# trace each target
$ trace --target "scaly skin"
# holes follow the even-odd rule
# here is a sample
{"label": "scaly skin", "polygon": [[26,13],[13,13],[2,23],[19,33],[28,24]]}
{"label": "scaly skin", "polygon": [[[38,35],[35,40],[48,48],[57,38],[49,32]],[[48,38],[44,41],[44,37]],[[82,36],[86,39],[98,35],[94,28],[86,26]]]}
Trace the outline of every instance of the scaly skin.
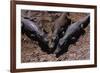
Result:
{"label": "scaly skin", "polygon": [[67,13],[63,12],[65,13],[61,13],[63,14],[56,20],[55,19],[54,26],[54,30],[52,38],[52,42],[50,48],[54,49],[54,47],[55,49],[57,45],[59,40],[63,34],[62,33],[68,26],[71,22],[71,20],[69,18],[68,20]]}
{"label": "scaly skin", "polygon": [[[87,15],[87,16],[82,19],[81,19],[78,21],[70,25],[66,31],[64,36],[60,39],[58,44],[57,47],[58,48],[54,51],[54,55],[55,54],[59,53],[62,49],[65,49],[62,47],[67,46],[65,45],[70,46],[66,44],[69,44],[69,41],[71,41],[71,39],[77,35],[77,34],[81,32],[81,30],[83,30],[86,26],[87,28],[88,23],[89,25],[90,15]],[[86,25],[86,23],[87,23],[87,24]]]}
{"label": "scaly skin", "polygon": [[41,48],[42,49],[46,51],[49,49],[48,45],[47,41],[48,42],[46,38],[43,36],[45,36],[44,33],[41,32],[34,22],[31,21],[27,19],[22,18],[21,21],[22,25],[21,26],[23,33],[25,33],[29,38],[33,40],[38,41],[39,44]]}

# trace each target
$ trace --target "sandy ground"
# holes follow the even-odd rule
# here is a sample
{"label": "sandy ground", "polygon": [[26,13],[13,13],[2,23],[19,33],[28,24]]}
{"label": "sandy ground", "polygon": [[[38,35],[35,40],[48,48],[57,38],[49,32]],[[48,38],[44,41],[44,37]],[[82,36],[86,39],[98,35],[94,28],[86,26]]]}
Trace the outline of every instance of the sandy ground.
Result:
{"label": "sandy ground", "polygon": [[[40,62],[53,61],[57,61],[72,60],[85,60],[90,59],[90,47],[89,49],[90,45],[89,46],[90,38],[90,31],[89,33],[90,28],[89,26],[85,28],[85,34],[81,36],[80,37],[76,43],[75,44],[71,44],[68,48],[68,51],[63,54],[57,58],[55,55],[56,54],[47,54],[47,53],[42,51],[40,47],[38,46],[38,42],[34,41],[33,41],[24,34],[23,36],[22,34],[21,41],[21,61],[22,63],[29,62]],[[30,13],[30,16],[34,19],[34,17],[38,19],[35,20],[37,23],[42,23],[38,20],[42,21],[40,20],[43,19],[43,15],[40,15],[44,13],[44,17],[46,17],[44,22],[41,27],[40,25],[39,25],[42,31],[42,27],[43,28],[48,32],[48,40],[52,39],[51,38],[49,35],[52,35],[52,32],[51,31],[53,26],[52,23],[57,17],[54,15],[58,15],[58,16],[62,13],[54,13],[40,12],[36,12],[38,11],[34,12],[34,11]],[[84,13],[70,13],[69,19],[70,17],[73,23],[74,22],[87,15]],[[28,13],[24,10],[22,11],[22,15],[27,16]]]}

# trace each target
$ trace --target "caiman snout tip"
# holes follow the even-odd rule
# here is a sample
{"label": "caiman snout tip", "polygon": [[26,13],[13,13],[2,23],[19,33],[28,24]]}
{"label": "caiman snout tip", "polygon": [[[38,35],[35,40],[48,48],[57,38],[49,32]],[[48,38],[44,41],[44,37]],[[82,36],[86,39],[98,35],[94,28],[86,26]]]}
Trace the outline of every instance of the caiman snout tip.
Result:
{"label": "caiman snout tip", "polygon": [[50,48],[53,48],[54,47],[52,43],[50,46]]}

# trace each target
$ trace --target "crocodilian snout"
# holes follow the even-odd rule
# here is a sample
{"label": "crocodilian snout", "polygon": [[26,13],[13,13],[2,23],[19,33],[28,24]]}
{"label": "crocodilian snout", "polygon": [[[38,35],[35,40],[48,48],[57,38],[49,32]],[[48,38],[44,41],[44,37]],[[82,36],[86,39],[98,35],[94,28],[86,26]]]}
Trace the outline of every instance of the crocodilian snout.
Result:
{"label": "crocodilian snout", "polygon": [[65,46],[64,43],[65,45],[65,41],[62,37],[62,39],[60,39],[57,45],[56,50],[52,53],[57,54],[62,50],[60,49],[64,48],[61,46]]}
{"label": "crocodilian snout", "polygon": [[54,43],[52,42],[49,47],[52,49],[54,48]]}
{"label": "crocodilian snout", "polygon": [[53,53],[54,54],[58,54],[61,50],[60,46],[59,48],[58,46]]}
{"label": "crocodilian snout", "polygon": [[51,40],[51,43],[49,47],[50,47],[51,51],[52,54],[56,48],[59,41],[59,38],[57,36],[53,36]]}
{"label": "crocodilian snout", "polygon": [[61,49],[60,45],[58,46],[57,44],[57,47],[53,53],[54,55],[55,53],[56,57],[59,57],[62,53],[61,54]]}

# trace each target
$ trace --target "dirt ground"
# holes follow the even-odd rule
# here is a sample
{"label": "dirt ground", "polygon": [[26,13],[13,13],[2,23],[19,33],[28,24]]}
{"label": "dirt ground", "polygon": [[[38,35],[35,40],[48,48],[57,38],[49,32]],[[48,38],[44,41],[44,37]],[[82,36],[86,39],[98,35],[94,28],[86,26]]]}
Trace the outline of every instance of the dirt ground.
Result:
{"label": "dirt ground", "polygon": [[[40,62],[53,61],[57,61],[72,60],[86,60],[90,59],[90,42],[89,44],[90,40],[90,26],[89,26],[85,28],[85,34],[81,36],[75,44],[72,44],[68,47],[68,51],[63,54],[57,58],[55,54],[47,54],[46,52],[42,51],[40,47],[38,46],[38,42],[34,41],[33,41],[24,34],[25,35],[21,35],[21,61],[22,63],[29,62]],[[42,29],[40,30],[45,29],[48,33],[48,39],[50,42],[52,33],[51,30],[52,32],[52,27],[55,26],[51,23],[53,22],[62,14],[59,12],[50,12],[32,11],[22,10],[21,12],[22,16],[27,16],[32,17],[30,18],[35,20],[33,21],[37,23],[38,24],[42,24],[38,26]],[[87,13],[75,13],[71,12],[73,13],[69,13],[69,18],[71,18],[72,22],[72,23],[79,20],[81,18],[87,15]]]}

